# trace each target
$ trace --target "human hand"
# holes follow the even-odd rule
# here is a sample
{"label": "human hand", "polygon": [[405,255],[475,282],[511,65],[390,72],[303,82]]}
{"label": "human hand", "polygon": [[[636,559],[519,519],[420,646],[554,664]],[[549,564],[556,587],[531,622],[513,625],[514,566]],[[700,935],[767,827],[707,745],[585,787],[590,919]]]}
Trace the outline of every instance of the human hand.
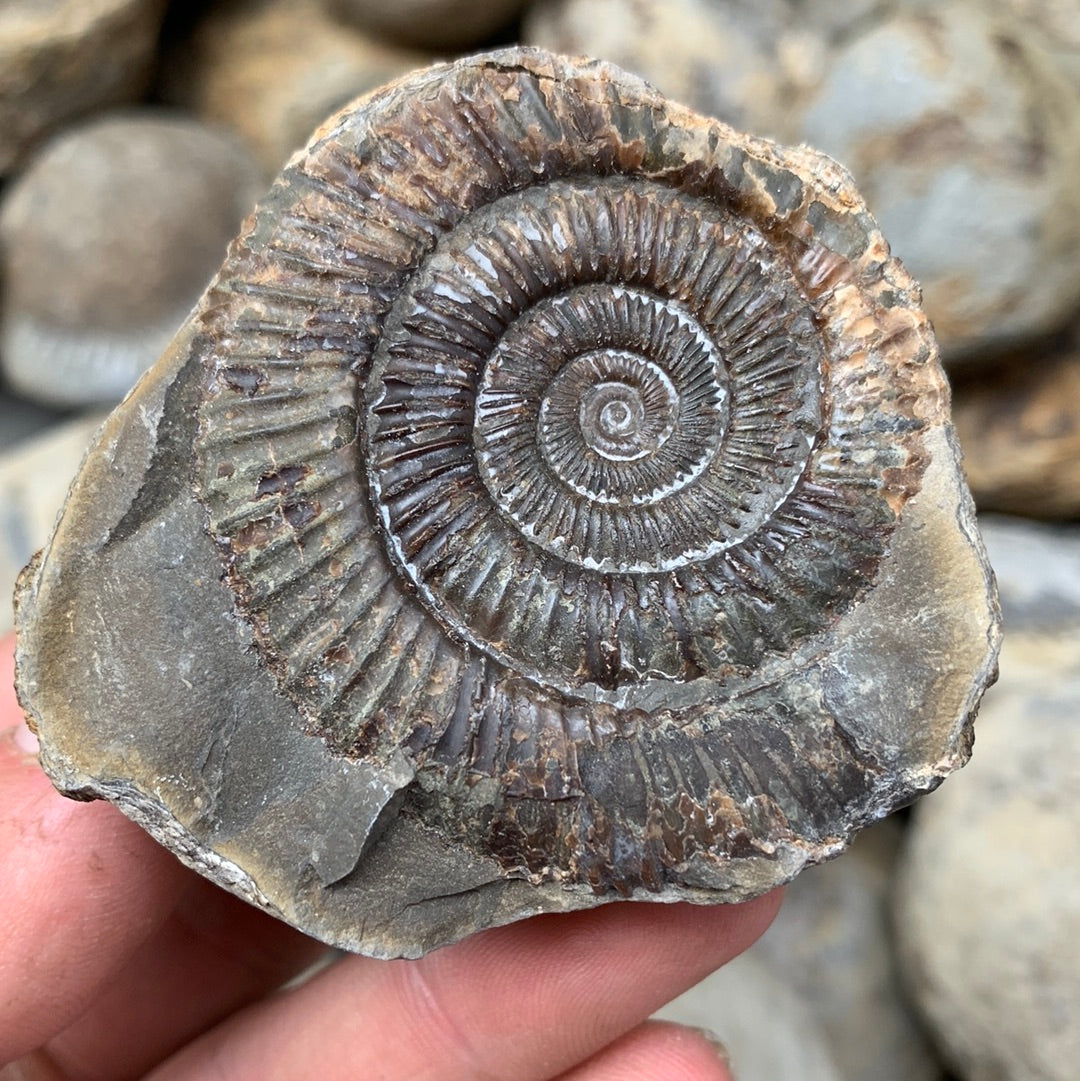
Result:
{"label": "human hand", "polygon": [[5,924],[0,951],[0,1065],[1,1081],[208,1081],[338,1081],[552,1081],[731,1081],[716,1048],[697,1031],[645,1020],[654,1010],[750,945],[765,930],[780,903],[778,892],[743,905],[707,907],[622,903],[576,914],[544,916],[485,932],[413,962],[346,957],[289,991],[272,993],[322,955],[326,948],[196,876],[108,803],[79,804],[59,796],[41,771],[12,690],[12,641],[0,641],[0,910]]}

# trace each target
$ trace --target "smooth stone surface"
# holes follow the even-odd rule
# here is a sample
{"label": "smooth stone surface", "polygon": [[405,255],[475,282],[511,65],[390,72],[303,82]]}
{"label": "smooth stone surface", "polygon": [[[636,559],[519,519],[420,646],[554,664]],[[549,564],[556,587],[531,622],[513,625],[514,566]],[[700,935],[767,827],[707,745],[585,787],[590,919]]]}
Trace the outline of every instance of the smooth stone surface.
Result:
{"label": "smooth stone surface", "polygon": [[236,0],[213,5],[195,27],[189,38],[167,58],[162,78],[165,98],[239,134],[255,152],[267,177],[272,177],[311,136],[318,125],[329,115],[353,99],[410,70],[430,62],[428,55],[379,41],[329,17],[320,0]]}
{"label": "smooth stone surface", "polygon": [[166,5],[165,0],[5,0],[0,6],[0,177],[13,169],[36,143],[63,124],[94,110],[136,100],[149,83],[157,37]]}
{"label": "smooth stone surface", "polygon": [[964,454],[964,468],[979,509],[1012,513],[1038,518],[1065,519],[1080,517],[1080,333],[1074,331],[1068,340],[1025,350],[997,367],[988,367],[954,384],[953,417]]}
{"label": "smooth stone surface", "polygon": [[55,423],[48,431],[22,440],[14,446],[0,449],[0,620],[0,635],[9,632],[14,624],[11,598],[18,575],[33,554],[45,545],[54,529],[72,478],[104,417],[96,414]]}
{"label": "smooth stone surface", "polygon": [[114,404],[162,352],[194,304],[263,186],[253,159],[236,138],[174,111],[145,108],[101,116],[63,133],[44,147],[6,192],[0,205],[3,281],[0,290],[0,363],[11,386],[27,397],[52,405]]}
{"label": "smooth stone surface", "polygon": [[[327,941],[379,956],[416,955],[489,925],[625,899],[714,903],[752,898],[840,851],[856,831],[933,788],[968,759],[971,715],[994,671],[998,634],[994,593],[947,419],[947,389],[916,293],[840,169],[807,147],[783,151],[676,107],[618,68],[509,49],[415,74],[334,118],[291,164],[233,246],[220,274],[159,363],[105,424],[76,481],[50,548],[24,578],[19,601],[18,689],[41,737],[43,765],[63,792],[109,799],[208,877]],[[517,396],[545,417],[532,438],[590,439],[590,453],[570,458],[545,443],[550,470],[571,469],[579,487],[547,485],[539,466],[477,479],[499,455],[500,380],[538,372],[551,380]],[[601,529],[617,474],[604,448],[638,406],[647,420],[629,468],[656,470],[663,506],[640,513],[630,499],[625,531]],[[643,388],[626,375],[604,382],[628,408],[590,426],[591,390],[565,404],[580,362],[597,363],[597,336],[604,364],[627,365],[627,339],[642,353]],[[707,405],[697,477],[656,447],[687,365],[694,379],[677,400]],[[501,514],[501,475],[540,485],[539,497],[572,499],[573,535],[540,536],[518,503]],[[544,323],[563,304],[584,321],[583,345],[563,357]],[[664,551],[610,552],[650,527],[650,514],[675,520]],[[611,223],[616,208],[655,230],[651,244]],[[765,486],[742,454],[795,472]],[[518,279],[494,243],[532,252]],[[503,350],[514,335],[542,348],[521,362]],[[733,438],[715,439],[730,379]],[[709,362],[713,334],[731,346],[724,367]],[[705,230],[706,244],[674,244],[685,228]],[[466,455],[466,470],[440,468],[446,451]],[[641,331],[658,308],[670,335]],[[816,407],[823,386],[831,398],[826,430]],[[553,604],[530,603],[524,577]],[[493,531],[470,546],[477,519]],[[541,616],[544,635],[521,630]]]}
{"label": "smooth stone surface", "polygon": [[979,718],[976,754],[963,776],[917,808],[898,898],[898,919],[908,982],[942,1046],[965,1081],[1075,1081],[1080,1054],[1080,730],[1080,677],[1044,663],[1040,680],[1030,668],[1016,681],[1010,677],[1011,640],[1006,639],[1000,684],[987,698]]}
{"label": "smooth stone surface", "polygon": [[[737,0],[731,3],[699,0],[557,0],[533,5],[526,14],[521,37],[525,43],[572,55],[588,55],[606,59],[643,76],[669,97],[740,128],[762,135],[783,136],[790,100],[800,83],[813,81],[823,63],[827,44],[818,27],[797,15],[790,0]],[[866,0],[860,7],[871,8],[873,0]]]}
{"label": "smooth stone surface", "polygon": [[704,1029],[718,1037],[728,1051],[733,1076],[740,1081],[852,1081],[837,1065],[811,1003],[781,975],[771,970],[752,952],[741,955],[659,1011],[655,1017]]}
{"label": "smooth stone surface", "polygon": [[1053,58],[1059,69],[1076,88],[1080,91],[1080,0],[981,0],[992,12],[1004,12],[1019,20],[1037,37]]}
{"label": "smooth stone surface", "polygon": [[1004,616],[1013,638],[1037,634],[1063,635],[1072,627],[1080,628],[1080,525],[1049,525],[1001,515],[980,514],[980,528],[994,567]]}
{"label": "smooth stone surface", "polygon": [[406,46],[436,50],[462,50],[484,45],[493,34],[508,27],[523,7],[523,0],[324,0],[330,10],[344,22],[371,35]]}
{"label": "smooth stone surface", "polygon": [[1080,526],[1051,525],[997,515],[980,515],[980,524],[995,570],[1008,635],[1002,666],[1013,684],[1022,679],[1052,685],[1060,679],[1080,678]]}
{"label": "smooth stone surface", "polygon": [[979,521],[997,575],[1006,629],[999,684],[987,696],[979,716],[974,760],[963,776],[917,807],[898,890],[897,922],[907,980],[941,1044],[964,1081],[1073,1081],[1080,1056],[1080,816],[1080,598],[1080,526],[1054,526],[986,514]]}
{"label": "smooth stone surface", "polygon": [[[894,876],[903,829],[891,818],[860,834],[844,858],[807,871],[788,887],[781,913],[749,954],[800,999],[817,1022],[842,1081],[938,1081],[944,1071],[902,989],[891,924]],[[728,1030],[724,1020],[728,1001],[716,1002],[715,1011],[721,1034]],[[799,1074],[775,1073],[773,1078],[795,1077]]]}
{"label": "smooth stone surface", "polygon": [[996,21],[980,5],[950,0],[925,11],[904,11],[873,26],[831,55],[827,75],[796,112],[798,137],[830,154],[850,169],[899,257],[924,288],[924,301],[948,362],[978,361],[1023,339],[1055,332],[1068,322],[1080,304],[1080,109],[1076,92],[1056,70],[1049,56],[1016,22]]}

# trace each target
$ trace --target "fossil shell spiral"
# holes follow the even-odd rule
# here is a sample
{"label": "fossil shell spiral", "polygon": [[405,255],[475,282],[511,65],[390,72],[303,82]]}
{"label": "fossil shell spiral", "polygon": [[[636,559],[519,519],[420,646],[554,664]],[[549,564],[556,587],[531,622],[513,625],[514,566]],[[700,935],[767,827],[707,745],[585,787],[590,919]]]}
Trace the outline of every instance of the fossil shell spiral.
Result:
{"label": "fossil shell spiral", "polygon": [[[668,103],[642,82],[604,64],[515,49],[416,72],[326,123],[264,199],[176,343],[110,422],[75,488],[50,553],[23,579],[19,686],[43,739],[45,764],[62,790],[110,797],[201,870],[325,939],[378,955],[418,953],[486,925],[621,898],[737,900],[758,894],[840,849],[853,831],[931,788],[968,757],[971,715],[993,671],[997,636],[994,595],[947,422],[947,391],[915,285],[895,260],[841,168],[810,149],[784,150]],[[62,678],[112,618],[136,625],[111,632],[101,676],[72,694]],[[115,713],[141,717],[129,743],[120,740]]]}

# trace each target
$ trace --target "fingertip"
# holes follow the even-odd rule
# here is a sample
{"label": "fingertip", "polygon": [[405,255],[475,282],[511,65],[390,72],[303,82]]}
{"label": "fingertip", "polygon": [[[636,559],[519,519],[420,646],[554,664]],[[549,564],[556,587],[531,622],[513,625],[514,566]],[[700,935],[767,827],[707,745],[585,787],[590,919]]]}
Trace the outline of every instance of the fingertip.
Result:
{"label": "fingertip", "polygon": [[[493,1001],[514,1002],[519,1025],[541,1033],[558,1026],[572,1057],[582,1058],[595,1046],[640,1023],[661,1006],[749,947],[765,931],[780,906],[782,890],[739,904],[704,905],[621,902],[571,914],[541,916],[481,934],[416,962],[437,999],[451,1002],[457,1027],[464,1031],[488,1031],[493,1045],[505,1039],[522,1044],[519,1031],[496,1033],[489,1017]],[[521,972],[529,972],[528,985],[521,985]]]}
{"label": "fingertip", "polygon": [[729,940],[737,946],[737,953],[747,949],[768,929],[780,910],[785,892],[785,887],[778,887],[765,894],[747,901],[719,905],[687,906],[709,913],[708,919],[720,922]]}
{"label": "fingertip", "polygon": [[563,1075],[560,1081],[639,1081],[642,1077],[654,1081],[734,1081],[726,1048],[712,1033],[667,1021],[648,1021],[627,1033],[586,1062]]}
{"label": "fingertip", "polygon": [[701,904],[689,902],[678,902],[668,906],[677,916],[679,922],[702,932],[722,932],[725,938],[740,944],[745,941],[744,949],[763,934],[778,913],[784,894],[784,888],[780,887],[746,901]]}
{"label": "fingertip", "polygon": [[541,916],[481,934],[450,950],[502,953],[509,948],[525,951],[535,947],[548,953],[553,938],[564,944],[563,954],[573,952],[584,958],[603,952],[607,948],[620,948],[627,942],[650,943],[650,950],[671,958],[673,967],[682,967],[695,959],[712,970],[748,948],[764,933],[779,911],[784,891],[781,887],[757,898],[739,903],[701,904],[686,902],[663,903],[630,901],[614,903],[574,913]]}
{"label": "fingertip", "polygon": [[86,1008],[98,988],[168,915],[188,874],[175,859],[111,805],[78,803],[60,796],[32,757],[17,750],[17,729],[0,736],[0,786],[5,794],[0,814],[0,910],[5,914],[4,949],[0,954],[0,986],[19,986],[21,994],[0,1013],[0,1062],[35,1047]]}

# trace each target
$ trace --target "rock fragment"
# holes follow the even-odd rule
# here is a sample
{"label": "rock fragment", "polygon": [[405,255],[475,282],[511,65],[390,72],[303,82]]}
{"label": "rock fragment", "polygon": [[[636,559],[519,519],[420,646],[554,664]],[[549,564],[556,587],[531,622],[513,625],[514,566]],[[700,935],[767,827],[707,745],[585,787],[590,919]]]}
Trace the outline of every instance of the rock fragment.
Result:
{"label": "rock fragment", "polygon": [[3,270],[0,363],[11,386],[25,396],[55,406],[116,403],[158,357],[197,300],[231,239],[263,188],[255,164],[240,141],[197,121],[163,110],[146,108],[102,116],[69,130],[44,147],[4,196],[0,209]]}
{"label": "rock fragment", "polygon": [[37,142],[66,122],[99,108],[136,100],[149,84],[155,47],[166,0],[6,0],[0,7],[0,177],[13,169]]}
{"label": "rock fragment", "polygon": [[964,454],[964,469],[980,510],[999,511],[1037,518],[1068,519],[1080,517],[1080,336],[1075,332],[1065,340],[1028,348],[997,366],[985,366],[954,384],[953,415]]}

